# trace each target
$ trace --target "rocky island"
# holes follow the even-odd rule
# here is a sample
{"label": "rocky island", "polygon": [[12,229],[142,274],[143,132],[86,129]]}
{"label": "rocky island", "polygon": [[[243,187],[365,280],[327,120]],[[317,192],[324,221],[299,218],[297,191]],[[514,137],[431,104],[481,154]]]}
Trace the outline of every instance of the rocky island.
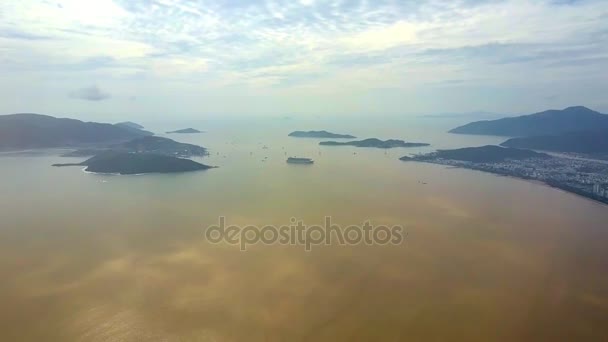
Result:
{"label": "rocky island", "polygon": [[401,161],[413,161],[431,163],[463,168],[519,178],[539,181],[551,186],[608,204],[608,163],[594,160],[553,156],[529,150],[489,145],[480,147],[473,147],[449,150],[440,150],[432,153],[401,157]]}
{"label": "rocky island", "polygon": [[81,163],[61,164],[52,164],[57,167],[70,166],[86,166],[85,171],[99,173],[119,174],[124,175],[154,173],[172,173],[196,171],[208,169],[212,167],[189,160],[165,155],[149,153],[135,153],[110,151],[95,156]]}
{"label": "rocky island", "polygon": [[342,139],[353,139],[357,137],[351,135],[345,134],[339,134],[333,133],[323,130],[321,131],[297,131],[291,132],[288,136],[292,137],[305,138],[321,138]]}
{"label": "rocky island", "polygon": [[197,145],[182,143],[166,138],[153,136],[146,136],[137,138],[124,143],[107,146],[108,147],[83,149],[67,153],[62,156],[67,157],[81,157],[92,156],[109,151],[135,153],[152,153],[170,156],[182,157],[186,158],[193,157],[199,157],[208,155],[207,149]]}
{"label": "rocky island", "polygon": [[359,141],[341,142],[330,141],[320,142],[319,145],[330,146],[345,146],[366,147],[387,149],[391,148],[400,147],[419,147],[430,146],[430,144],[424,143],[416,143],[406,142],[402,140],[391,139],[384,141],[379,139],[373,138],[363,140]]}
{"label": "rocky island", "polygon": [[192,134],[203,133],[203,132],[193,128],[185,128],[187,129],[183,129],[172,131],[165,132],[168,134]]}

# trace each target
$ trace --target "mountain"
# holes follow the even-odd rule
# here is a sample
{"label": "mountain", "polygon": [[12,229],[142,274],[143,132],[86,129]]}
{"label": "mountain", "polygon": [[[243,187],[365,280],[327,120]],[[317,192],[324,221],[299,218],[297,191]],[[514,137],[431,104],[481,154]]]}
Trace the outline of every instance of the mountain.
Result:
{"label": "mountain", "polygon": [[30,113],[22,114],[0,115],[0,150],[16,150],[42,148],[51,148],[77,146],[125,141],[150,134],[144,131],[128,129],[110,124],[80,121],[75,119],[57,118],[51,116]]}
{"label": "mountain", "polygon": [[81,163],[75,164],[54,164],[53,166],[61,167],[62,166],[87,166],[86,171],[100,173],[115,173],[124,175],[131,174],[158,173],[171,173],[204,170],[208,169],[212,167],[189,160],[159,154],[143,153],[113,152],[112,151],[97,155]]}
{"label": "mountain", "polygon": [[405,156],[399,159],[406,161],[430,161],[439,159],[446,160],[453,160],[477,163],[489,163],[500,162],[508,159],[513,160],[519,160],[533,158],[550,158],[549,155],[528,150],[512,148],[507,148],[491,145],[486,146],[461,148],[448,150],[440,150],[430,153],[411,157]]}
{"label": "mountain", "polygon": [[501,146],[558,152],[567,152],[589,154],[595,154],[599,153],[603,154],[608,153],[608,132],[604,131],[586,131],[582,132],[570,132],[557,135],[540,136],[513,138],[502,143]]}
{"label": "mountain", "polygon": [[388,149],[386,148],[403,147],[415,147],[430,146],[426,143],[415,143],[405,142],[401,140],[390,139],[385,141],[375,138],[370,138],[364,140],[358,141],[342,142],[328,141],[324,142],[320,142],[319,145],[332,146],[347,146],[364,147],[381,148]]}
{"label": "mountain", "polygon": [[125,122],[115,123],[116,126],[125,127],[136,129],[144,129],[145,127],[136,123],[128,121]]}
{"label": "mountain", "polygon": [[473,122],[466,125],[455,128],[449,131],[450,133],[488,135],[507,136],[514,137],[555,135],[567,132],[597,130],[608,130],[608,115],[602,114],[582,106],[570,107],[563,110],[550,110],[533,114],[515,117],[504,118],[496,120],[482,121]]}
{"label": "mountain", "polygon": [[95,149],[83,149],[74,151],[63,155],[65,157],[82,157],[95,155],[109,151],[138,153],[152,153],[186,158],[196,156],[198,157],[208,155],[207,149],[197,145],[177,142],[167,138],[152,136],[143,136],[123,143]]}
{"label": "mountain", "polygon": [[292,137],[307,138],[322,138],[343,139],[352,139],[357,137],[345,134],[339,134],[333,133],[323,130],[321,131],[297,131],[291,132],[288,136]]}
{"label": "mountain", "polygon": [[187,129],[182,129],[173,131],[165,132],[168,134],[172,134],[176,133],[181,134],[191,134],[202,133],[202,132],[196,129],[190,128],[185,128]]}

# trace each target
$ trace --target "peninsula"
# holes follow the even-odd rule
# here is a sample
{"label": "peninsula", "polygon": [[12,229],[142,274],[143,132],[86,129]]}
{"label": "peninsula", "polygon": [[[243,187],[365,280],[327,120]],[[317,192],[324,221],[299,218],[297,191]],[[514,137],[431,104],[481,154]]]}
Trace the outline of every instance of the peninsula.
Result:
{"label": "peninsula", "polygon": [[480,147],[473,147],[449,150],[440,150],[432,153],[409,156],[405,156],[399,159],[405,161],[414,161],[438,164],[475,170],[524,179],[536,180],[557,188],[608,204],[608,163],[586,159],[551,156],[547,154],[527,150],[489,145]]}
{"label": "peninsula", "polygon": [[208,169],[212,167],[189,160],[165,155],[148,153],[139,153],[117,152],[110,151],[93,157],[81,163],[63,164],[52,164],[57,167],[68,166],[86,166],[85,171],[99,173],[106,173],[126,175],[133,174],[160,173],[171,173],[195,171]]}
{"label": "peninsula", "polygon": [[321,138],[342,139],[353,139],[357,137],[351,135],[345,134],[341,134],[333,133],[323,130],[321,131],[297,131],[291,132],[288,136],[292,137],[305,138]]}
{"label": "peninsula", "polygon": [[330,141],[320,142],[319,145],[330,146],[349,146],[362,147],[379,148],[386,149],[398,147],[419,147],[430,146],[430,144],[424,143],[416,143],[406,142],[402,140],[390,139],[385,141],[375,138],[364,139],[366,140],[344,142],[340,142]]}

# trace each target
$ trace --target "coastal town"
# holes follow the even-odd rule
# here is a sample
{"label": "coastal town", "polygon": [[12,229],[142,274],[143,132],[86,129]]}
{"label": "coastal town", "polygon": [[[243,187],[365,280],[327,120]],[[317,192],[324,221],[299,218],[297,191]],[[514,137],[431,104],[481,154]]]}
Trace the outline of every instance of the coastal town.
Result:
{"label": "coastal town", "polygon": [[486,162],[480,162],[442,158],[442,157],[430,155],[412,157],[413,160],[477,170],[502,175],[525,179],[541,181],[551,186],[608,204],[608,162],[601,160],[595,160],[570,156],[551,156],[535,158],[515,159],[505,159],[500,161]]}

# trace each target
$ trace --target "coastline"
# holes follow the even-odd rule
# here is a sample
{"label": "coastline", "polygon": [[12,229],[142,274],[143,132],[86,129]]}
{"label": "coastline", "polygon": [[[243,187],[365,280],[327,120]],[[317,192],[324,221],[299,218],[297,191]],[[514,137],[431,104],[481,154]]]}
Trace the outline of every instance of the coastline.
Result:
{"label": "coastline", "polygon": [[583,198],[590,201],[601,205],[608,206],[608,199],[600,199],[593,197],[587,195],[576,191],[569,190],[569,187],[565,185],[561,185],[557,182],[553,182],[553,183],[532,178],[523,177],[519,177],[515,175],[506,173],[493,172],[489,171],[479,168],[468,167],[460,165],[451,165],[438,162],[417,160],[410,160],[416,162],[445,166],[447,170],[448,169],[460,169],[476,171],[497,176],[506,177],[519,180],[560,190],[562,192],[574,195],[580,198]]}

